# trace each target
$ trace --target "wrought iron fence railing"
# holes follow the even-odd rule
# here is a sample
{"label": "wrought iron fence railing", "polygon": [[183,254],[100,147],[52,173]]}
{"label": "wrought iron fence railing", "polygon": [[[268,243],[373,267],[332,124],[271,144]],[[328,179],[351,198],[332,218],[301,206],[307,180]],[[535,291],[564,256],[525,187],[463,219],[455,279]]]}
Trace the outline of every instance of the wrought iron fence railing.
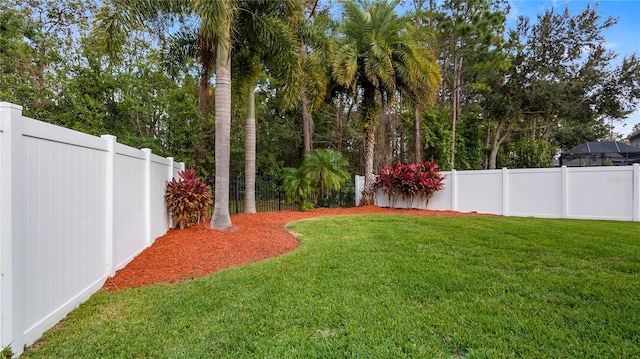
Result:
{"label": "wrought iron fence railing", "polygon": [[[272,176],[256,176],[255,200],[257,212],[275,212],[289,210],[299,210],[299,205],[287,199],[282,188],[282,179]],[[355,205],[355,185],[353,181],[347,181],[340,190],[333,191],[318,198],[317,207],[351,207]],[[244,212],[245,198],[245,179],[243,175],[230,176],[229,193],[229,211],[231,214]],[[215,194],[215,177],[207,181]],[[210,212],[213,213],[213,206]]]}

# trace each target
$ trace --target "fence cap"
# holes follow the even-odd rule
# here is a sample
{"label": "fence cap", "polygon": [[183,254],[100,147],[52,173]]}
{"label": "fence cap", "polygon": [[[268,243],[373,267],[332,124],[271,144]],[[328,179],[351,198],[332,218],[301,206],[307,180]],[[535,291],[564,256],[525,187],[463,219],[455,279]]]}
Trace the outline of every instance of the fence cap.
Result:
{"label": "fence cap", "polygon": [[0,108],[9,108],[18,110],[22,111],[23,107],[19,105],[7,102],[0,102]]}

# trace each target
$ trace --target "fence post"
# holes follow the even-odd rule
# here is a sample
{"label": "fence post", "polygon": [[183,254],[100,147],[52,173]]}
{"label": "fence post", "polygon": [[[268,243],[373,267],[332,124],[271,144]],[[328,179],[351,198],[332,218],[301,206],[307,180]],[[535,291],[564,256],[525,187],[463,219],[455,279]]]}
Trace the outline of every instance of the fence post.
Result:
{"label": "fence post", "polygon": [[451,169],[451,210],[453,211],[457,211],[458,206],[457,205],[457,173],[455,169]]}
{"label": "fence post", "polygon": [[145,200],[144,204],[145,206],[144,210],[145,212],[145,239],[146,247],[150,246],[152,242],[151,233],[151,155],[152,151],[148,148],[144,148],[140,150],[144,153],[145,161],[144,182]]}
{"label": "fence post", "polygon": [[[166,157],[169,162],[169,164],[167,174],[167,182],[169,182],[173,179],[174,159],[173,157]],[[168,213],[168,226],[169,228],[173,228],[174,226],[172,213]]]}
{"label": "fence post", "polygon": [[568,204],[568,169],[566,165],[561,166],[561,202],[562,200],[561,207],[561,218],[568,218],[568,209],[569,211]]}
{"label": "fence post", "polygon": [[508,201],[509,203],[508,191],[509,193],[508,169],[505,166],[502,169],[502,215],[504,216],[508,216],[509,214]]}
{"label": "fence post", "polygon": [[282,191],[281,184],[279,180],[276,180],[276,182],[277,188],[276,188],[278,199],[278,211],[281,211],[282,203]]}
{"label": "fence post", "polygon": [[114,169],[116,136],[110,135],[103,135],[100,137],[107,141],[107,147],[108,149],[106,161],[105,180],[105,204],[106,208],[105,229],[105,243],[106,249],[105,256],[106,272],[109,277],[115,275],[113,254],[114,226]]}
{"label": "fence post", "polygon": [[18,241],[21,237],[21,229],[19,220],[20,202],[20,185],[21,181],[19,169],[22,165],[21,160],[22,152],[19,145],[22,137],[22,107],[11,103],[0,102],[0,237],[0,268],[1,272],[0,285],[0,348],[13,344],[13,349],[22,352],[20,316],[16,312],[15,304],[23,298],[14,297],[20,292],[14,289],[14,268],[17,263],[13,262],[15,250],[14,241]]}
{"label": "fence post", "polygon": [[355,201],[354,205],[357,206],[359,206],[359,202],[361,195],[360,181],[360,177],[359,175],[355,175],[354,182],[355,189],[355,193],[354,198],[355,196]]}
{"label": "fence post", "polygon": [[235,195],[235,213],[238,214],[239,212],[239,184],[240,174],[236,175]]}
{"label": "fence post", "polygon": [[633,198],[633,221],[640,221],[640,164],[636,163],[633,166],[633,187],[634,185],[633,193],[634,197]]}

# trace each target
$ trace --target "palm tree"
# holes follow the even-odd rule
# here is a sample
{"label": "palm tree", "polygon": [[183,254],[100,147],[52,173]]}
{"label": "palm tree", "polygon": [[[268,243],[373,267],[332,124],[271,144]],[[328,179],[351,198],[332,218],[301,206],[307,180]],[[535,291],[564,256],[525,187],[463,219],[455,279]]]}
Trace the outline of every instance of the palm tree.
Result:
{"label": "palm tree", "polygon": [[300,57],[298,52],[294,26],[302,15],[301,2],[294,0],[282,1],[260,0],[239,0],[238,5],[238,17],[235,26],[235,31],[238,36],[234,40],[234,58],[243,68],[235,73],[235,80],[238,85],[240,102],[246,105],[245,132],[245,213],[255,213],[255,175],[256,141],[255,88],[263,70],[266,69],[271,77],[277,80],[282,85],[279,90],[283,97],[283,103],[285,107],[290,107],[297,101],[300,73]]}
{"label": "palm tree", "polygon": [[351,177],[347,171],[348,163],[341,153],[330,149],[315,149],[305,155],[305,159],[301,167],[302,172],[307,174],[311,184],[315,185],[316,191],[314,192],[316,196],[313,200],[314,205],[317,201],[317,195],[319,194],[321,198],[328,198],[333,190],[337,190]]}
{"label": "palm tree", "polygon": [[342,1],[343,11],[343,20],[340,31],[342,35],[333,64],[333,75],[336,81],[342,85],[350,87],[358,100],[360,116],[365,136],[365,180],[361,204],[373,204],[373,164],[376,128],[382,101],[394,101],[398,88],[413,89],[420,97],[434,92],[434,83],[437,87],[440,78],[435,59],[428,48],[410,35],[415,34],[413,21],[407,17],[396,15],[395,8],[401,0],[391,2],[362,0],[357,3]]}
{"label": "palm tree", "polygon": [[305,154],[305,158],[302,164],[298,169],[290,168],[285,169],[283,176],[283,186],[287,197],[299,203],[302,211],[312,210],[317,203],[319,194],[321,198],[328,198],[332,190],[338,190],[351,177],[347,171],[348,163],[341,153],[333,150],[321,149],[315,149]]}
{"label": "palm tree", "polygon": [[[230,32],[237,6],[235,0],[161,0],[139,1],[111,0],[105,1],[97,17],[96,35],[101,39],[107,53],[116,55],[132,30],[144,25],[148,21],[174,16],[183,17],[195,17],[200,19],[200,27],[197,34],[197,38],[201,47],[207,56],[202,56],[203,72],[206,68],[204,60],[210,61],[213,54],[211,50],[215,48],[216,78],[215,103],[215,160],[216,172],[214,213],[210,224],[212,228],[223,229],[232,226],[228,209],[229,193],[230,133],[231,113],[231,41]],[[208,85],[209,81],[201,72],[201,94],[206,94],[202,87]],[[206,99],[202,97],[199,107],[206,108]]]}
{"label": "palm tree", "polygon": [[318,5],[318,0],[306,0],[305,12],[308,16],[297,26],[300,42],[300,54],[303,71],[301,73],[300,96],[301,103],[303,132],[303,149],[306,154],[313,149],[313,131],[314,125],[312,113],[324,102],[330,76],[330,65],[332,39],[328,34],[332,21],[326,12],[316,13]]}

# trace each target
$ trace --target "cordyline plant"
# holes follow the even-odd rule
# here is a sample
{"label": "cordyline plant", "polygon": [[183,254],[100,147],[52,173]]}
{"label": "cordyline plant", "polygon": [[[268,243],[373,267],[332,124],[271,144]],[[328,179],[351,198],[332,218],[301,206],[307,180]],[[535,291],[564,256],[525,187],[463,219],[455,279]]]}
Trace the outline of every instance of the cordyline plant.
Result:
{"label": "cordyline plant", "polygon": [[383,168],[381,172],[376,178],[374,185],[374,189],[382,189],[384,193],[394,200],[399,196],[413,200],[413,198],[418,197],[428,202],[435,192],[443,189],[443,182],[444,178],[439,172],[439,168],[437,164],[433,162],[424,162],[420,164],[403,164],[399,163]]}
{"label": "cordyline plant", "polygon": [[173,179],[167,183],[164,196],[170,213],[175,219],[177,228],[184,229],[196,225],[202,222],[208,213],[208,209],[213,203],[211,190],[209,186],[201,182],[193,170],[186,170],[178,173],[180,180]]}

